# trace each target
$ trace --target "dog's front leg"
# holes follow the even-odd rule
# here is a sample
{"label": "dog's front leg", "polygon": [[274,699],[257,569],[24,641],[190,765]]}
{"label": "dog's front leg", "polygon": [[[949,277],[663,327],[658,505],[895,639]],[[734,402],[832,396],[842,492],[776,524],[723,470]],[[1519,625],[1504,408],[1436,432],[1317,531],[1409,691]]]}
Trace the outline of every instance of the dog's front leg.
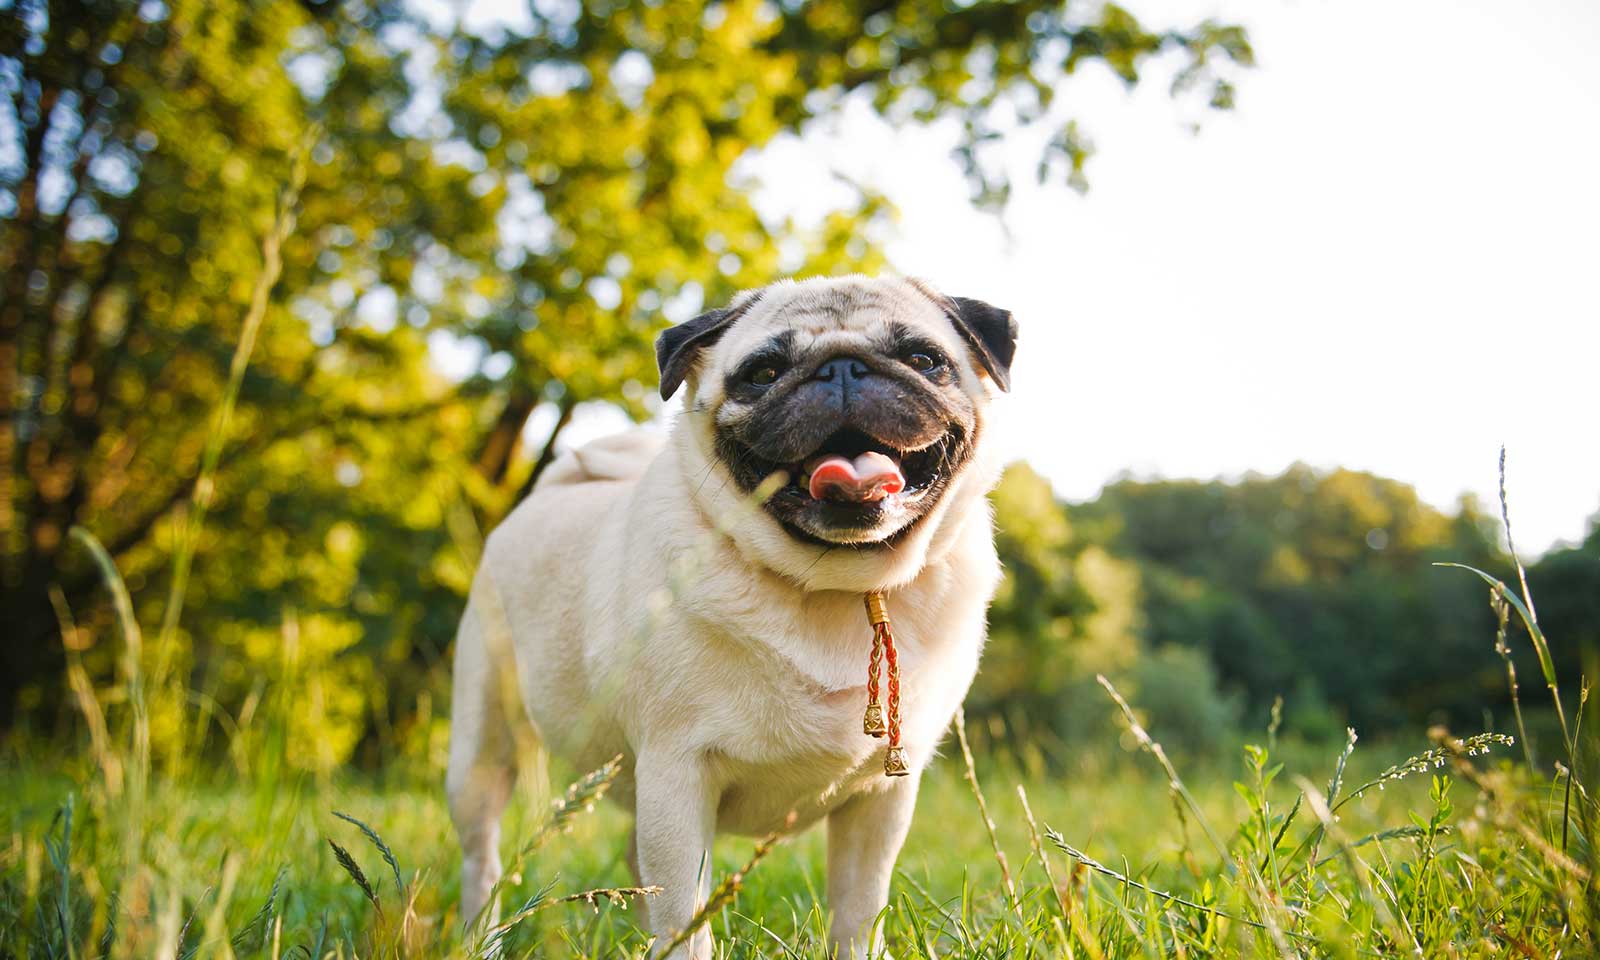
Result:
{"label": "dog's front leg", "polygon": [[893,868],[912,819],[920,775],[895,779],[882,788],[858,794],[829,815],[827,824],[828,844],[828,897],[833,916],[830,937],[839,959],[877,957],[880,933],[876,921],[887,903]]}
{"label": "dog's front leg", "polygon": [[[688,925],[707,895],[711,871],[710,850],[714,836],[716,803],[699,757],[678,754],[642,752],[636,764],[636,839],[639,876],[642,884],[659,886],[662,891],[651,900],[648,911],[649,927],[656,940],[651,955],[662,956],[668,944]],[[709,960],[712,950],[709,929],[701,928],[673,956]]]}

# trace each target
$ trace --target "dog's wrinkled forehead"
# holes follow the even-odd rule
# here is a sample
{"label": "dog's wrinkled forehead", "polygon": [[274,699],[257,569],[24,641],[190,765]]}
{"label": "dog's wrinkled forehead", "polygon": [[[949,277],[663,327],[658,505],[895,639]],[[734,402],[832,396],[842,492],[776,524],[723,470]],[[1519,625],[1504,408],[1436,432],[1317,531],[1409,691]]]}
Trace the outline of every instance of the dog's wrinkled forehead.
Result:
{"label": "dog's wrinkled forehead", "polygon": [[954,356],[961,356],[962,342],[940,305],[906,281],[853,278],[812,280],[805,283],[784,282],[740,295],[729,307],[743,312],[711,352],[711,369],[725,369],[736,365],[741,359],[764,348],[781,334],[789,347],[799,355],[838,350],[891,347],[895,329],[915,328],[920,335],[932,338]]}
{"label": "dog's wrinkled forehead", "polygon": [[1011,313],[979,300],[944,296],[916,279],[848,277],[784,281],[739,295],[727,307],[714,309],[663,331],[655,341],[663,399],[668,399],[694,370],[726,370],[780,336],[785,350],[810,354],[827,349],[885,352],[893,347],[894,336],[912,330],[921,339],[934,341],[948,357],[965,357],[961,369],[987,375],[1000,390],[1008,390],[1018,328]]}

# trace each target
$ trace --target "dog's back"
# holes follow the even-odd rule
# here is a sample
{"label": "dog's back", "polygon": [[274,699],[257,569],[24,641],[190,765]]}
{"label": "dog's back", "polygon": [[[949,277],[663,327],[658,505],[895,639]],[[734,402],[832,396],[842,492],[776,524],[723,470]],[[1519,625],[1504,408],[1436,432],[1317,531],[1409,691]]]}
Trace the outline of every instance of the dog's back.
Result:
{"label": "dog's back", "polygon": [[[470,919],[484,905],[501,872],[498,854],[499,818],[511,790],[517,752],[538,748],[546,733],[525,709],[524,700],[569,720],[548,732],[557,739],[594,740],[589,752],[616,753],[613,735],[581,723],[580,712],[588,699],[581,652],[570,648],[587,631],[582,612],[592,607],[583,594],[601,586],[585,576],[588,553],[620,538],[619,506],[661,450],[666,438],[658,432],[639,429],[601,438],[557,458],[543,473],[532,491],[488,537],[455,647],[451,747],[447,784],[451,808],[464,848],[463,919]],[[585,753],[571,743],[556,743],[570,753]]]}
{"label": "dog's back", "polygon": [[552,487],[599,481],[628,481],[640,477],[665,443],[665,435],[660,432],[639,428],[601,438],[560,456],[545,471],[535,486],[535,491]]}
{"label": "dog's back", "polygon": [[546,470],[527,497],[487,537],[470,604],[485,629],[493,627],[505,636],[500,650],[487,650],[500,661],[496,670],[515,670],[521,681],[529,719],[539,726],[542,716],[563,718],[553,729],[538,731],[547,744],[570,756],[591,732],[578,718],[590,684],[585,668],[584,638],[607,632],[596,620],[596,611],[608,611],[613,603],[608,596],[617,589],[615,559],[626,553],[627,519],[638,484],[663,449],[665,436],[648,430],[638,429],[597,439],[556,459]]}

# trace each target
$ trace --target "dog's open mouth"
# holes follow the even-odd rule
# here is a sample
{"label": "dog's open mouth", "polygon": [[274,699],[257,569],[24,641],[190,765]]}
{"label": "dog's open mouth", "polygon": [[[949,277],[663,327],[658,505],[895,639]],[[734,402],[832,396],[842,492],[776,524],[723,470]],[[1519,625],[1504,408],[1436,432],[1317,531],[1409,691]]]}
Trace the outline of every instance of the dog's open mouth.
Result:
{"label": "dog's open mouth", "polygon": [[776,475],[785,479],[782,485],[766,494],[763,506],[795,536],[812,542],[835,543],[889,542],[903,532],[932,507],[969,452],[964,429],[956,425],[928,445],[915,449],[901,449],[854,427],[838,429],[803,457],[787,462],[766,459],[726,434],[721,437],[725,459],[741,486],[752,493]]}
{"label": "dog's open mouth", "polygon": [[903,451],[881,442],[858,430],[844,429],[834,433],[814,452],[802,461],[781,467],[790,475],[790,487],[795,491],[802,491],[813,500],[845,504],[873,504],[904,494],[914,495],[929,488],[938,480],[948,436],[921,450]]}

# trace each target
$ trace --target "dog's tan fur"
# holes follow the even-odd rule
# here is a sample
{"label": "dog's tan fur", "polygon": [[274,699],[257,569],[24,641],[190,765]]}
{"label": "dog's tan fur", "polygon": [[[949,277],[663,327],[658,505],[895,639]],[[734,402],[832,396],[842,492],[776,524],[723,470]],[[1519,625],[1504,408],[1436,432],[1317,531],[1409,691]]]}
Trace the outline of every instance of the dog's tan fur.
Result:
{"label": "dog's tan fur", "polygon": [[[499,875],[498,822],[511,787],[519,711],[544,747],[587,770],[620,753],[628,759],[613,795],[635,811],[635,868],[641,882],[663,887],[648,904],[648,923],[660,946],[685,927],[708,891],[701,858],[717,833],[761,834],[780,828],[793,810],[800,826],[827,819],[832,937],[846,955],[866,952],[887,899],[892,867],[910,822],[919,776],[974,677],[984,636],[985,611],[999,576],[985,495],[999,475],[981,423],[993,389],[945,312],[922,289],[900,280],[853,277],[770,286],[700,358],[689,376],[686,408],[666,438],[638,431],[594,443],[557,461],[488,541],[457,641],[448,791],[463,850],[463,916],[477,914]],[[926,516],[889,546],[828,548],[798,540],[738,489],[712,449],[716,419],[723,407],[722,375],[778,328],[848,350],[889,322],[913,325],[958,358],[959,385],[978,410],[976,451]],[[904,681],[904,737],[914,775],[890,780],[882,774],[883,743],[861,732],[868,641],[862,593],[889,590]],[[694,959],[710,957],[710,935],[702,929],[685,947]]]}

